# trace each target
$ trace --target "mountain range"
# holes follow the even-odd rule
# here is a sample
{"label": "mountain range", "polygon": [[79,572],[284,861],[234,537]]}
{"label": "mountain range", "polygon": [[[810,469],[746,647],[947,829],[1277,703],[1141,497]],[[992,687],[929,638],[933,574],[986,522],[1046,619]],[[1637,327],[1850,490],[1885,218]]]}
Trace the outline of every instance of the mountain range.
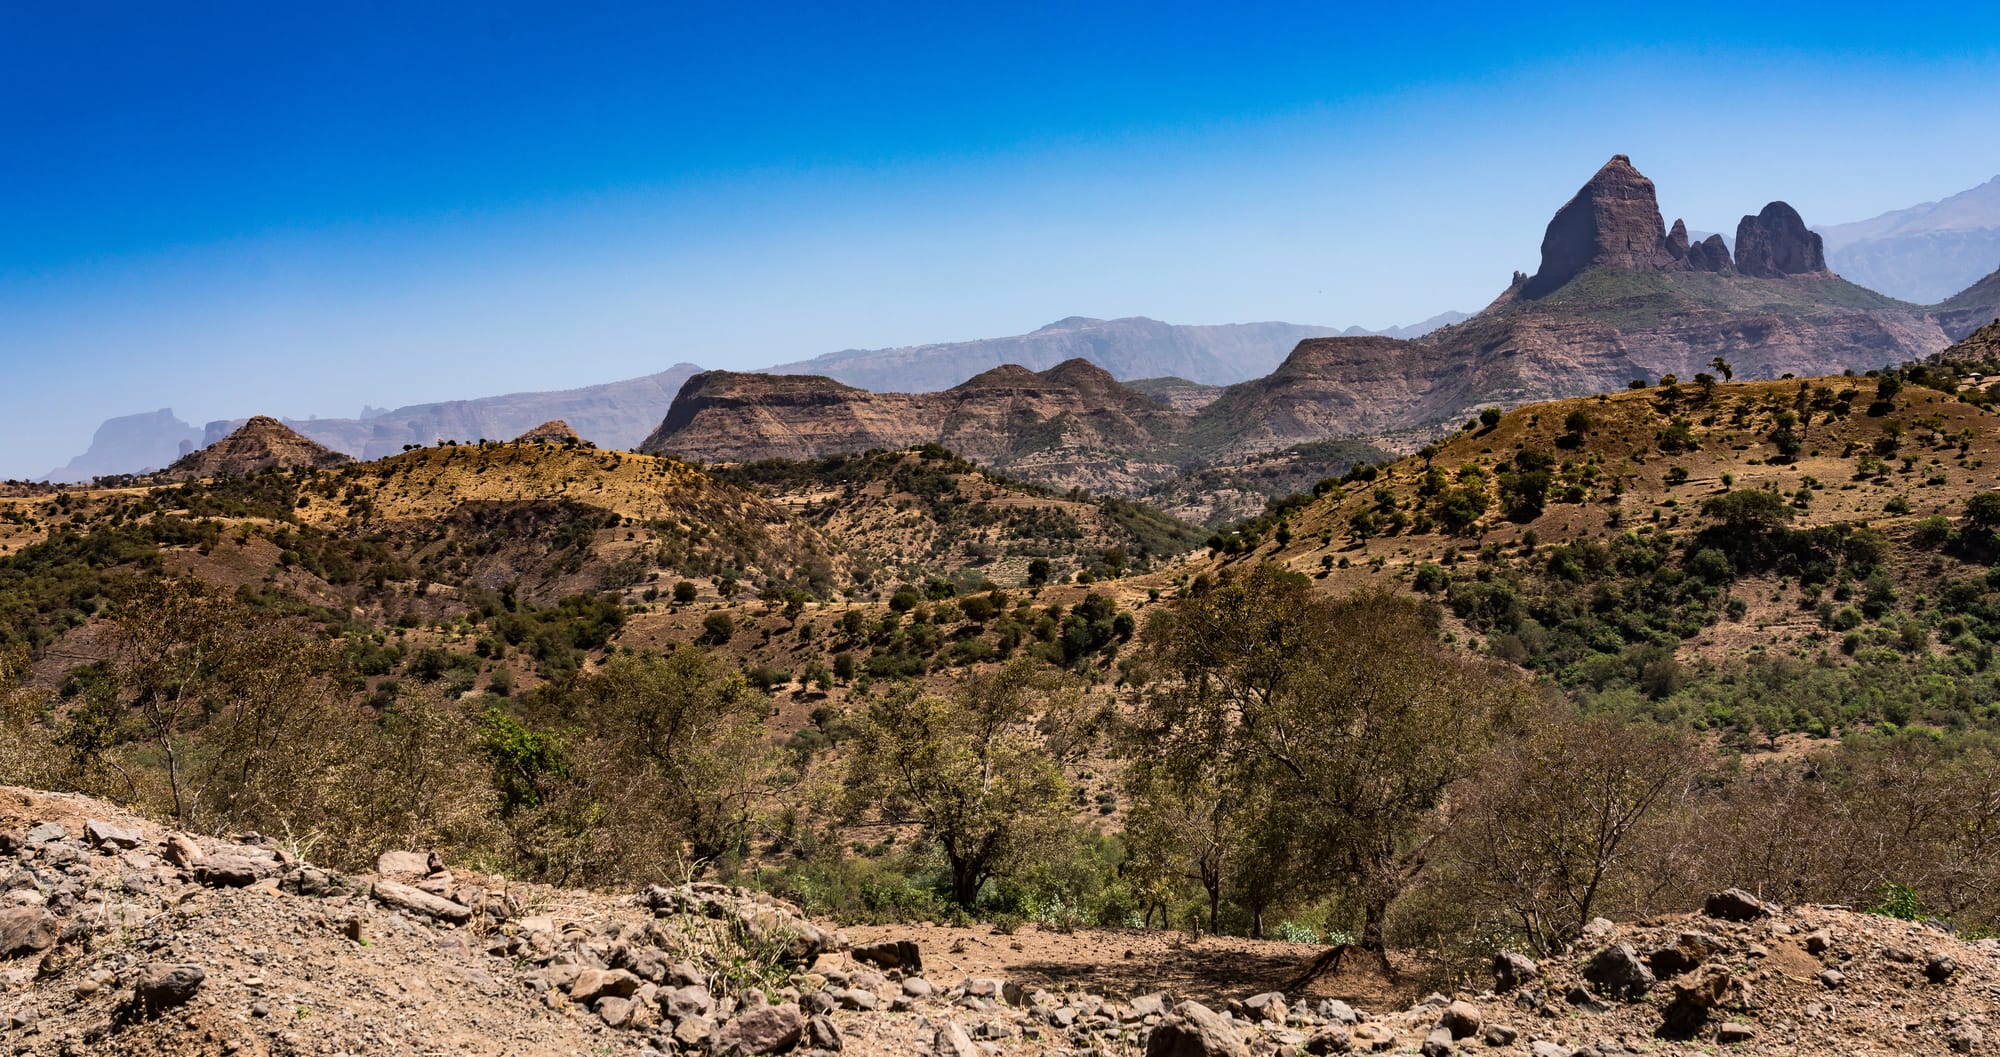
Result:
{"label": "mountain range", "polygon": [[1863,286],[1921,304],[1942,301],[2000,266],[2000,175],[1982,185],[1940,200],[1893,211],[1870,219],[1821,227],[1829,260],[1839,272]]}
{"label": "mountain range", "polygon": [[[2000,271],[1927,308],[1882,294],[1835,274],[1830,258],[1942,231],[1976,232],[1993,185],[1867,222],[1815,231],[1788,205],[1777,201],[1743,217],[1732,239],[1663,223],[1653,185],[1620,154],[1607,163],[1550,221],[1535,274],[1523,274],[1476,316],[1450,313],[1386,333],[1285,323],[1179,326],[1141,317],[1105,320],[1071,316],[1024,335],[935,345],[837,352],[752,373],[704,372],[687,363],[648,377],[580,389],[418,405],[346,419],[285,420],[287,426],[336,452],[372,459],[416,445],[512,436],[545,419],[567,419],[582,438],[607,448],[671,451],[702,459],[811,458],[839,451],[937,441],[1034,481],[1134,495],[1246,460],[1260,460],[1265,488],[1299,475],[1269,466],[1273,453],[1338,437],[1408,449],[1426,432],[1486,405],[1510,405],[1618,388],[1635,377],[1697,374],[1721,356],[1744,378],[1863,370],[1927,356],[2000,314]],[[47,478],[71,480],[154,469],[231,433],[243,420],[216,421],[199,430],[164,411],[106,421],[87,452]]]}
{"label": "mountain range", "polygon": [[[647,435],[684,381],[701,369],[683,362],[654,375],[563,391],[517,393],[475,399],[413,405],[356,418],[282,419],[284,425],[333,451],[363,459],[376,459],[402,451],[406,446],[515,437],[543,423],[562,419],[586,439],[608,448],[631,448]],[[213,445],[241,428],[248,419],[214,421],[199,429],[178,419],[169,408],[150,413],[110,419],[98,428],[87,451],[43,478],[54,481],[86,481],[103,476],[145,473],[162,468],[199,447]]]}
{"label": "mountain range", "polygon": [[[1281,323],[1174,325],[1143,317],[1103,320],[1072,316],[1025,335],[910,348],[843,351],[768,370],[777,373],[804,366],[848,384],[872,389],[943,390],[1006,362],[1043,370],[1074,358],[1089,360],[1123,381],[1171,377],[1198,402],[1213,398],[1213,387],[1270,373],[1302,338],[1333,334],[1414,337],[1467,317],[1449,311],[1416,324],[1378,331]],[[701,369],[684,362],[654,375],[565,391],[535,392],[415,405],[348,418],[283,419],[283,423],[321,445],[358,458],[374,459],[400,451],[407,445],[512,437],[547,420],[567,420],[581,437],[605,448],[632,449],[655,427],[683,382]],[[152,472],[202,446],[214,444],[244,424],[245,419],[219,420],[197,427],[164,410],[109,419],[99,427],[88,450],[42,479],[75,483],[101,477]]]}
{"label": "mountain range", "polygon": [[868,390],[922,392],[947,389],[992,368],[1012,364],[1033,371],[1046,370],[1071,359],[1083,359],[1100,366],[1120,381],[1172,376],[1206,385],[1226,385],[1269,374],[1302,339],[1334,335],[1416,337],[1467,318],[1464,313],[1447,312],[1410,326],[1374,331],[1273,322],[1208,326],[1173,325],[1139,316],[1110,320],[1070,316],[1022,336],[875,350],[846,350],[769,368],[761,373],[818,375]]}
{"label": "mountain range", "polygon": [[[1333,336],[1306,338],[1271,373],[1215,390],[1126,385],[1079,358],[1036,373],[1015,365],[998,367],[941,393],[879,393],[818,376],[705,372],[690,379],[641,451],[715,461],[819,457],[837,452],[938,443],[1030,481],[1130,497],[1172,487],[1178,478],[1269,459],[1272,454],[1343,437],[1406,448],[1481,409],[1621,389],[1634,379],[1692,378],[1721,357],[1743,379],[1860,371],[1919,359],[1949,344],[1930,310],[1858,287],[1828,270],[1822,240],[1789,205],[1776,201],[1741,219],[1732,248],[1716,235],[1694,244],[1682,223],[1664,224],[1653,183],[1620,154],[1600,169],[1549,221],[1536,273],[1520,275],[1482,313],[1414,339]],[[1216,521],[1219,511],[1178,509],[1176,513]],[[1320,458],[1319,473],[1338,473],[1347,467]]]}

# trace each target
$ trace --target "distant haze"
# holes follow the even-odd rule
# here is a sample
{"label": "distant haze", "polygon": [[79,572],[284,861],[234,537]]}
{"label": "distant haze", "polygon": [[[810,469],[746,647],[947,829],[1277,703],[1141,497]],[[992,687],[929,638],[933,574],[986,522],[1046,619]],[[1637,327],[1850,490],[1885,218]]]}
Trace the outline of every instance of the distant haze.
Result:
{"label": "distant haze", "polygon": [[1847,278],[1884,293],[1919,303],[1935,303],[1959,292],[2000,267],[2000,175],[1979,186],[1944,199],[1894,211],[1863,221],[1822,227],[1830,266]]}

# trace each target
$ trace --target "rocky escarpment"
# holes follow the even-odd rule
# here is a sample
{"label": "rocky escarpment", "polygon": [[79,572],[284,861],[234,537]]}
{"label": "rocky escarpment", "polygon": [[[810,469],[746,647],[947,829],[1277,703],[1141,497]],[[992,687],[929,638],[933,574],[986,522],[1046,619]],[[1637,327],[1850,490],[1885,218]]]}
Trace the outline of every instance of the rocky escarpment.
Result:
{"label": "rocky escarpment", "polygon": [[1743,217],[1739,223],[1736,244],[1736,268],[1742,275],[1765,278],[1827,273],[1822,237],[1809,229],[1797,211],[1787,203],[1777,201],[1768,204],[1756,215]]}
{"label": "rocky escarpment", "polygon": [[1083,360],[1071,360],[1039,373],[1011,365],[992,369],[941,393],[873,393],[819,377],[708,372],[689,380],[641,451],[712,461],[749,461],[766,458],[812,459],[835,453],[899,449],[937,443],[976,461],[1049,482],[1120,493],[1173,474],[1180,437],[1191,418],[1115,381],[1108,372]]}
{"label": "rocky escarpment", "polygon": [[352,457],[329,449],[302,436],[273,418],[258,415],[225,437],[176,461],[161,475],[168,480],[189,480],[246,475],[272,468],[328,469],[354,462]]}
{"label": "rocky escarpment", "polygon": [[[1544,238],[1540,271],[1518,282],[1478,317],[1424,339],[1475,382],[1458,391],[1499,405],[1618,388],[1633,377],[1693,376],[1720,355],[1745,378],[1819,374],[1874,368],[1927,356],[1949,342],[1925,310],[1855,286],[1827,271],[1821,239],[1788,204],[1775,201],[1739,223],[1736,259],[1718,235],[1691,244],[1684,222],[1663,230],[1652,184],[1622,155],[1614,157],[1555,215]],[[1421,405],[1433,421],[1454,411],[1451,399],[1434,398]]]}

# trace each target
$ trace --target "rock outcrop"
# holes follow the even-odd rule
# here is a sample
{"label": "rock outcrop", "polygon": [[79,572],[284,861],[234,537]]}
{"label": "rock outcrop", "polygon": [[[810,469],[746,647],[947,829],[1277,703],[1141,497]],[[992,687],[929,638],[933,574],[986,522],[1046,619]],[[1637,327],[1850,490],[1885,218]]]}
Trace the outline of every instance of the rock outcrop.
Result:
{"label": "rock outcrop", "polygon": [[556,419],[541,424],[523,433],[514,439],[516,443],[535,443],[568,444],[579,443],[583,440],[576,431],[564,420]]}
{"label": "rock outcrop", "polygon": [[707,372],[689,380],[641,451],[712,461],[749,461],[766,458],[811,459],[834,453],[900,449],[936,443],[970,459],[1049,483],[1123,495],[1176,472],[1175,453],[1192,418],[1121,384],[1102,368],[1078,358],[1037,373],[1012,364],[991,369],[941,393],[873,393],[820,377]]}
{"label": "rock outcrop", "polygon": [[273,418],[258,415],[224,438],[176,461],[161,475],[168,480],[187,480],[246,475],[271,468],[331,468],[354,462],[352,457],[329,449],[304,437]]}
{"label": "rock outcrop", "polygon": [[1559,288],[1593,265],[1644,271],[1666,271],[1680,263],[1670,251],[1652,180],[1639,173],[1625,154],[1614,155],[1550,220],[1541,247],[1541,266],[1521,291],[1524,298],[1539,298]]}
{"label": "rock outcrop", "polygon": [[1726,273],[1734,270],[1733,262],[1727,245],[1719,234],[1711,234],[1701,242],[1690,247],[1683,260],[1689,271],[1712,273]]}
{"label": "rock outcrop", "polygon": [[1739,223],[1736,241],[1736,268],[1743,275],[1764,278],[1774,278],[1827,273],[1822,237],[1808,228],[1796,210],[1785,202],[1773,201],[1754,216],[1744,216]]}

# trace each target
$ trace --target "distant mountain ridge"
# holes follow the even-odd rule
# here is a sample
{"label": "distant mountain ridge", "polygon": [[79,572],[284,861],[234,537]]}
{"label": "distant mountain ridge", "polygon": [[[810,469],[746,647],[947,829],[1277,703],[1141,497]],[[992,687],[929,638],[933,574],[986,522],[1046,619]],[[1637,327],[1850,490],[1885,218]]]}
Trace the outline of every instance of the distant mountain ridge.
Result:
{"label": "distant mountain ridge", "polygon": [[[400,452],[406,445],[516,437],[549,422],[562,421],[583,439],[606,448],[631,449],[650,432],[685,380],[701,368],[683,362],[653,375],[562,391],[516,393],[474,399],[413,405],[357,418],[281,419],[282,425],[331,450],[370,461]],[[99,427],[88,451],[42,478],[49,481],[86,482],[96,477],[153,472],[198,448],[212,446],[247,424],[248,419],[218,420],[198,429],[163,409],[153,413],[112,418]]]}
{"label": "distant mountain ridge", "polygon": [[1892,211],[1870,219],[1821,227],[1829,259],[1836,271],[1865,286],[1915,303],[1936,303],[1951,297],[2000,265],[2000,175],[1987,182],[1941,200]]}
{"label": "distant mountain ridge", "polygon": [[[822,376],[709,373],[692,378],[641,450],[715,461],[821,457],[837,453],[935,443],[1033,481],[1134,497],[1194,474],[1344,438],[1406,437],[1460,421],[1480,408],[1604,392],[1671,373],[1689,380],[1722,356],[1743,379],[1823,375],[1906,362],[1941,350],[1949,342],[1926,310],[1856,286],[1827,270],[1822,240],[1790,205],[1775,201],[1741,219],[1733,248],[1716,235],[1694,244],[1683,223],[1664,224],[1652,182],[1620,154],[1608,162],[1551,218],[1535,275],[1521,274],[1484,312],[1418,338],[1315,336],[1301,340],[1271,372],[1212,391],[1180,378],[1147,377],[1130,386],[1080,357],[1039,372],[1015,364],[994,368],[944,392],[876,393]],[[1095,321],[1064,321],[1056,329],[1072,333]]]}
{"label": "distant mountain ridge", "polygon": [[818,375],[875,392],[930,392],[948,389],[991,368],[1012,364],[1034,371],[1047,370],[1073,358],[1092,362],[1122,381],[1171,376],[1206,385],[1225,385],[1265,375],[1277,367],[1299,341],[1312,337],[1384,333],[1411,338],[1467,317],[1463,313],[1448,312],[1416,324],[1381,332],[1276,322],[1215,325],[1176,325],[1140,316],[1108,320],[1077,316],[1062,319],[1024,335],[884,349],[845,350],[767,368],[757,373]]}

